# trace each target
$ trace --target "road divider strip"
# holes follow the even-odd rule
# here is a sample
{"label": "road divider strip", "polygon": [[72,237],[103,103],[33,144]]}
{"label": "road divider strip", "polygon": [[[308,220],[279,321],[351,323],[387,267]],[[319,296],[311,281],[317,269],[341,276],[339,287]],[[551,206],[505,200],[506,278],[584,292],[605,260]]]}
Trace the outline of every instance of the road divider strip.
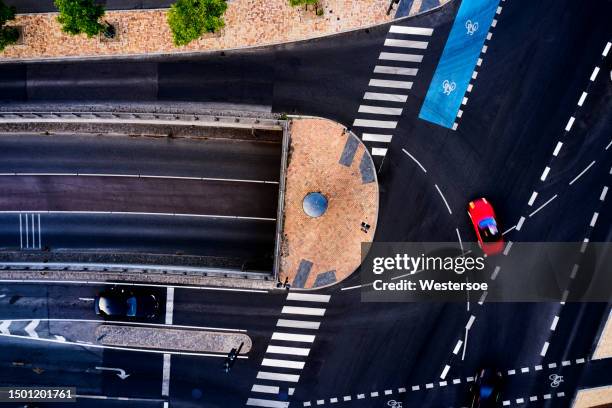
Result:
{"label": "road divider strip", "polygon": [[[111,215],[146,216],[163,216],[182,217],[205,218],[233,219],[238,220],[267,221],[271,221],[275,222],[277,218],[256,217],[238,216],[203,214],[175,213],[136,212],[114,211],[79,211],[57,210],[35,210],[26,212],[30,214],[60,214],[68,215],[72,214],[89,215]],[[22,214],[26,211],[6,210],[1,210],[0,214]]]}

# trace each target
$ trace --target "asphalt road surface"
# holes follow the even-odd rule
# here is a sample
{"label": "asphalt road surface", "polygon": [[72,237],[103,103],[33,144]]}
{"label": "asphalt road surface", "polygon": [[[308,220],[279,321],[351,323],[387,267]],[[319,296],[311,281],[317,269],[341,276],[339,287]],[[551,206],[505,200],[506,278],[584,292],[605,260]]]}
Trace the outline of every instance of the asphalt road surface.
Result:
{"label": "asphalt road surface", "polygon": [[[96,0],[95,3],[101,5],[108,10],[150,9],[161,8],[169,8],[175,1],[173,0]],[[54,4],[53,0],[7,0],[4,4],[15,6],[17,10],[17,13],[34,13],[57,12],[57,9]]]}

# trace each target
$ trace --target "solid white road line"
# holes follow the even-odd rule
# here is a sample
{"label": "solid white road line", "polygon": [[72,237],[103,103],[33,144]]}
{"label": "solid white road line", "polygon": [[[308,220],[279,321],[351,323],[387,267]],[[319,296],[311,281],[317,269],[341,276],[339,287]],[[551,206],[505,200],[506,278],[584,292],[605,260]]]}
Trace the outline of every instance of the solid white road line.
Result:
{"label": "solid white road line", "polygon": [[23,249],[23,238],[22,221],[22,214],[19,214],[19,220],[20,238],[20,248]]}
{"label": "solid white road line", "polygon": [[536,210],[529,214],[529,217],[531,217],[537,213],[541,210],[551,202],[558,197],[556,193],[555,195],[539,207]]}
{"label": "solid white road line", "polygon": [[503,236],[507,234],[515,229],[516,229],[516,225],[514,226],[513,226],[509,228],[502,233],[502,237]]}
{"label": "solid white road line", "polygon": [[401,116],[403,109],[401,108],[394,108],[384,107],[365,105],[360,105],[358,111],[360,113],[368,113],[375,114],[384,115]]}
{"label": "solid white road line", "polygon": [[362,140],[364,141],[377,142],[386,143],[390,143],[392,139],[392,135],[386,134],[381,134],[363,133],[362,136]]}
{"label": "solid white road line", "polygon": [[277,326],[282,327],[294,328],[305,329],[318,330],[320,326],[320,322],[316,322],[296,320],[278,319]]}
{"label": "solid white road line", "polygon": [[[202,214],[172,213],[133,212],[119,211],[63,211],[41,210],[39,211],[29,211],[30,213],[39,214],[75,214],[98,215],[132,215],[155,216],[168,216],[183,217],[206,218],[234,219],[243,220],[272,221],[276,221],[276,218],[255,217],[237,216]],[[16,214],[24,212],[22,211],[9,210],[7,211],[0,211],[0,214]],[[26,218],[26,228],[28,227],[27,222],[27,215]]]}
{"label": "solid white road line", "polygon": [[261,407],[272,408],[285,408],[289,407],[289,402],[285,401],[268,400],[252,398],[248,398],[246,405],[249,406]]}
{"label": "solid white road line", "polygon": [[266,353],[279,354],[283,354],[301,356],[308,356],[310,349],[308,348],[287,347],[281,346],[277,346],[269,345],[266,350]]}
{"label": "solid white road line", "polygon": [[305,362],[287,360],[273,359],[264,358],[261,364],[263,366],[275,367],[284,368],[296,369],[300,370],[304,368]]}
{"label": "solid white road line", "polygon": [[298,375],[290,374],[286,374],[270,372],[259,371],[256,378],[258,379],[278,381],[291,382],[298,383],[300,376]]}
{"label": "solid white road line", "polygon": [[371,154],[374,156],[385,156],[387,152],[387,149],[385,148],[372,148],[371,150]]}
{"label": "solid white road line", "polygon": [[274,340],[290,341],[297,342],[303,342],[312,343],[315,339],[315,335],[307,335],[288,333],[278,332],[274,332],[271,339]]}
{"label": "solid white road line", "polygon": [[397,53],[381,52],[378,59],[383,60],[399,61],[406,62],[414,62],[421,63],[424,55],[411,54]]}
{"label": "solid white road line", "polygon": [[375,79],[370,79],[369,84],[367,85],[374,87],[398,88],[401,89],[411,89],[414,82],[406,81],[389,80]]}
{"label": "solid white road line", "polygon": [[371,127],[376,128],[395,129],[397,125],[397,122],[393,121],[366,120],[364,119],[355,119],[353,125],[355,127]]}
{"label": "solid white road line", "polygon": [[439,194],[443,200],[445,205],[446,206],[449,213],[450,214],[452,215],[452,211],[448,203],[441,190],[438,186],[439,185],[435,184],[435,188],[436,188]]}
{"label": "solid white road line", "polygon": [[396,25],[392,25],[390,28],[389,33],[405,34],[410,35],[418,35],[431,36],[434,30],[432,28],[416,27]]}
{"label": "solid white road line", "polygon": [[150,402],[148,403],[157,402],[164,402],[164,400],[160,399],[149,398],[129,397],[112,396],[100,395],[88,395],[74,394],[75,398],[80,399],[89,399],[108,400],[127,401]]}
{"label": "solid white road line", "polygon": [[167,397],[169,394],[170,379],[171,359],[171,354],[164,354],[163,357],[162,380],[162,388],[161,395]]}
{"label": "solid white road line", "polygon": [[302,315],[323,316],[326,309],[322,308],[301,307],[287,306],[283,306],[281,313],[284,314],[297,314]]}
{"label": "solid white road line", "polygon": [[408,97],[407,95],[397,94],[379,93],[369,92],[365,92],[363,99],[368,100],[388,101],[392,102],[405,103]]}
{"label": "solid white road line", "polygon": [[274,394],[278,394],[280,390],[281,389],[277,386],[272,386],[255,384],[252,387],[251,392],[256,392]]}
{"label": "solid white road line", "polygon": [[290,292],[285,300],[292,301],[299,301],[314,302],[325,303],[329,302],[331,296],[329,295],[312,294],[306,293],[294,292]]}
{"label": "solid white road line", "polygon": [[395,39],[391,39],[387,38],[384,43],[384,46],[391,47],[413,48],[418,49],[426,49],[428,45],[428,42],[424,41],[403,40]]}
{"label": "solid white road line", "polygon": [[374,73],[384,74],[397,75],[416,76],[418,72],[418,68],[407,68],[388,66],[380,66],[376,65],[374,69]]}
{"label": "solid white road line", "polygon": [[424,173],[427,173],[427,171],[421,163],[411,154],[405,149],[402,149],[403,152],[407,155],[422,169]]}
{"label": "solid white road line", "polygon": [[172,287],[168,287],[167,290],[166,305],[165,324],[170,325],[173,323],[173,319],[174,297],[174,288]]}
{"label": "solid white road line", "polygon": [[571,185],[575,182],[591,168],[596,162],[597,161],[592,161],[584,170],[568,183]]}

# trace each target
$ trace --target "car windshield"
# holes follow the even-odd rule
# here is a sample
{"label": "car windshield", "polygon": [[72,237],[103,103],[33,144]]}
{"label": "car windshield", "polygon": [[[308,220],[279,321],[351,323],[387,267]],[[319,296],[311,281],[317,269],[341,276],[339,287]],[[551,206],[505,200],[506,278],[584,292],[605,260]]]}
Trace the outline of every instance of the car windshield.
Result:
{"label": "car windshield", "polygon": [[493,242],[498,241],[500,237],[500,233],[498,229],[497,225],[495,221],[492,217],[487,217],[479,222],[478,226],[481,237],[484,242]]}
{"label": "car windshield", "polygon": [[137,312],[137,301],[135,296],[132,296],[127,299],[126,304],[127,302],[127,310],[126,315],[130,317],[135,317]]}
{"label": "car windshield", "polygon": [[126,308],[124,304],[118,299],[111,297],[101,297],[99,301],[99,309],[105,313],[109,315],[121,315],[125,314]]}

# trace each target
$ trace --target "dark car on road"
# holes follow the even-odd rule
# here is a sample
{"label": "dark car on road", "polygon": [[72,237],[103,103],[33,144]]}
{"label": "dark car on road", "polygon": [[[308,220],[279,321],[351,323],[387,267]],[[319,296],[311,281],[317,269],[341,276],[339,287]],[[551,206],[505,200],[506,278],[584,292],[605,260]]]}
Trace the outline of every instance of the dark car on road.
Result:
{"label": "dark car on road", "polygon": [[476,374],[474,381],[470,387],[468,406],[471,408],[477,408],[498,407],[501,399],[501,390],[503,382],[503,377],[501,372],[492,369],[482,368]]}
{"label": "dark car on road", "polygon": [[106,318],[111,318],[143,319],[147,320],[157,318],[159,311],[159,304],[158,300],[154,294],[146,293],[137,293],[128,288],[118,287],[113,287],[101,293],[95,299],[94,305],[96,314]]}

